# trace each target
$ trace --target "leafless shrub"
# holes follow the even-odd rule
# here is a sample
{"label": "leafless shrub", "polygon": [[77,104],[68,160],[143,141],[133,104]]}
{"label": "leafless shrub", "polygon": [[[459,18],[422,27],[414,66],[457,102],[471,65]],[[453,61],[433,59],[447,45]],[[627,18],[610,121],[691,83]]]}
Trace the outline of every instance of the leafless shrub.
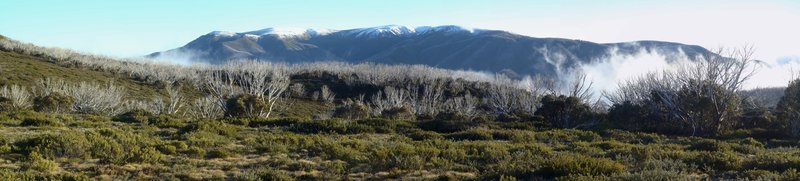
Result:
{"label": "leafless shrub", "polygon": [[0,96],[9,99],[10,103],[10,109],[17,110],[21,110],[28,109],[32,107],[32,96],[30,92],[24,87],[16,85],[9,86],[4,86],[0,88]]}
{"label": "leafless shrub", "polygon": [[195,116],[199,118],[218,118],[222,116],[223,115],[223,111],[216,102],[216,98],[210,96],[207,96],[196,99],[193,103],[193,111]]}
{"label": "leafless shrub", "polygon": [[413,106],[414,112],[418,115],[423,115],[434,116],[438,114],[442,107],[444,96],[443,98],[444,88],[444,84],[439,81],[434,81],[424,85],[420,88],[412,88],[410,95],[411,96],[409,100]]}
{"label": "leafless shrub", "polygon": [[120,109],[119,105],[123,102],[123,98],[125,94],[124,88],[115,86],[111,81],[104,85],[91,84],[86,82],[82,82],[77,85],[68,85],[66,94],[74,98],[74,110],[79,113],[96,114],[111,115],[115,115],[119,113]]}
{"label": "leafless shrub", "polygon": [[293,83],[289,88],[292,97],[302,97],[306,96],[305,87],[303,84],[299,83]]}
{"label": "leafless shrub", "polygon": [[395,108],[401,108],[409,105],[409,95],[408,91],[404,89],[400,89],[388,86],[383,89],[385,90],[379,92],[372,96],[370,105],[372,106],[373,115],[381,115],[384,111],[389,110]]}
{"label": "leafless shrub", "polygon": [[473,120],[476,116],[477,118],[478,111],[476,110],[480,102],[478,98],[474,97],[470,94],[467,94],[462,97],[456,97],[448,99],[444,104],[444,110],[448,112],[457,113],[464,116],[469,120]]}
{"label": "leafless shrub", "polygon": [[320,98],[318,98],[326,103],[331,103],[333,102],[335,98],[335,94],[329,89],[327,85],[323,85],[320,90],[320,95],[319,93]]}

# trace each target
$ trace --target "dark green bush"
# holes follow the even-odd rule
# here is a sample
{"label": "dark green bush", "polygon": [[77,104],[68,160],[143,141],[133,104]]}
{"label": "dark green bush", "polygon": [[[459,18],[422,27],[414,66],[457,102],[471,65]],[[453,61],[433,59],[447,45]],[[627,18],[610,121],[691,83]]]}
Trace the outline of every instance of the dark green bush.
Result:
{"label": "dark green bush", "polygon": [[55,126],[53,127],[59,126],[63,126],[63,124],[58,120],[54,118],[49,117],[42,115],[43,116],[38,116],[28,117],[24,118],[20,124],[20,126],[40,126],[38,127],[47,126]]}
{"label": "dark green bush", "polygon": [[186,154],[191,157],[198,158],[203,158],[206,154],[206,150],[205,150],[202,148],[194,146],[191,146],[182,153]]}
{"label": "dark green bush", "polygon": [[433,131],[427,131],[419,129],[415,129],[406,133],[405,135],[410,138],[417,141],[422,140],[434,140],[443,139],[444,137],[438,133]]}
{"label": "dark green bush", "polygon": [[701,168],[710,168],[719,171],[730,171],[737,170],[742,167],[743,162],[743,158],[735,153],[726,151],[725,152],[717,151],[711,152],[702,152],[696,157],[692,159],[693,163]]}
{"label": "dark green bush", "polygon": [[294,132],[311,134],[326,133],[348,134],[371,133],[375,132],[374,128],[367,125],[359,124],[353,121],[338,119],[330,119],[326,120],[312,120],[300,122],[290,127],[289,130]]}
{"label": "dark green bush", "polygon": [[256,119],[250,121],[249,124],[250,127],[274,126],[290,126],[293,124],[300,123],[298,122],[308,121],[308,120],[300,118],[292,117],[286,117],[284,118]]}
{"label": "dark green bush", "polygon": [[690,145],[689,149],[699,151],[719,151],[723,152],[727,151],[731,151],[731,147],[728,143],[720,141],[709,139],[701,139],[699,140],[695,140],[691,142],[691,147]]}
{"label": "dark green bush", "polygon": [[293,177],[282,171],[267,167],[261,167],[244,171],[246,172],[239,176],[234,180],[249,181],[291,181],[295,180]]}
{"label": "dark green bush", "polygon": [[262,116],[262,114],[266,113],[267,105],[262,99],[256,96],[247,94],[242,94],[231,98],[226,101],[226,108],[225,117],[243,117],[256,118]]}
{"label": "dark green bush", "polygon": [[33,107],[35,111],[42,112],[49,112],[56,113],[71,112],[74,101],[72,97],[60,94],[61,93],[53,92],[48,95],[36,97],[33,100]]}
{"label": "dark green bush", "polygon": [[185,126],[186,125],[186,121],[182,119],[178,118],[168,115],[160,115],[158,116],[152,117],[149,119],[149,123],[156,126],[160,128],[181,128]]}
{"label": "dark green bush", "polygon": [[208,158],[228,158],[233,156],[236,154],[224,149],[215,149],[208,152],[207,155]]}
{"label": "dark green bush", "polygon": [[472,121],[452,120],[433,120],[431,121],[426,121],[420,122],[419,127],[425,130],[438,132],[441,133],[449,133],[467,130],[471,128],[475,127],[479,125],[478,123]]}
{"label": "dark green bush", "polygon": [[139,109],[135,109],[137,110],[133,110],[123,113],[112,118],[112,121],[128,123],[136,123],[147,124],[152,117],[154,117],[153,113],[151,113],[147,111]]}
{"label": "dark green bush", "polygon": [[0,97],[0,111],[13,111],[13,103],[11,99],[4,97]]}
{"label": "dark green bush", "polygon": [[138,148],[132,149],[131,155],[130,162],[141,163],[157,163],[164,159],[164,157],[156,148],[152,147],[145,147],[143,148]]}
{"label": "dark green bush", "polygon": [[338,118],[349,119],[354,120],[361,119],[369,117],[370,113],[370,111],[368,106],[364,104],[359,102],[354,102],[356,103],[350,103],[341,105],[334,108],[333,113],[333,117]]}
{"label": "dark green bush", "polygon": [[545,120],[549,122],[551,126],[558,128],[574,128],[594,121],[598,121],[598,118],[588,105],[584,104],[579,98],[575,97],[559,96],[547,95],[541,99],[541,106],[535,113],[535,115],[542,116]]}
{"label": "dark green bush", "polygon": [[744,165],[744,169],[751,169],[766,170],[782,172],[787,170],[791,168],[800,168],[800,156],[792,154],[787,153],[775,152],[769,152],[765,153],[758,154],[753,158],[748,160]]}
{"label": "dark green bush", "polygon": [[536,171],[536,174],[550,178],[571,175],[604,175],[608,176],[622,173],[625,171],[625,167],[621,164],[604,158],[597,158],[581,155],[570,155],[560,154],[546,161],[542,168]]}
{"label": "dark green bush", "polygon": [[408,107],[398,107],[396,108],[392,108],[388,110],[384,110],[381,114],[383,118],[398,120],[415,120],[416,118],[412,108]]}
{"label": "dark green bush", "polygon": [[462,132],[451,133],[446,136],[446,138],[454,140],[468,140],[472,141],[477,140],[492,140],[493,138],[492,132],[486,129],[469,129],[471,130],[461,131]]}

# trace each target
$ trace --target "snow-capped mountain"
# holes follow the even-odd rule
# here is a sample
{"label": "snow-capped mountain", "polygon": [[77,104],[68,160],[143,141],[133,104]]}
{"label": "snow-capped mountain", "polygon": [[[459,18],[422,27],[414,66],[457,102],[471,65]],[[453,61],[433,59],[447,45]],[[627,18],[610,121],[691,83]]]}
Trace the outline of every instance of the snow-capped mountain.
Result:
{"label": "snow-capped mountain", "polygon": [[148,55],[150,57],[173,58],[177,56],[203,62],[220,63],[233,59],[253,59],[294,63],[318,61],[371,62],[393,64],[422,64],[441,68],[464,69],[495,72],[504,71],[523,75],[539,74],[554,75],[558,71],[583,64],[601,60],[612,52],[616,54],[631,55],[644,51],[662,54],[668,57],[696,57],[712,53],[700,46],[658,41],[643,41],[620,43],[606,43],[602,44],[578,40],[555,38],[535,38],[498,30],[491,30],[468,28],[457,26],[423,26],[417,27],[392,25],[374,27],[340,30],[293,28],[270,28],[242,33],[215,31],[199,37],[182,47]]}

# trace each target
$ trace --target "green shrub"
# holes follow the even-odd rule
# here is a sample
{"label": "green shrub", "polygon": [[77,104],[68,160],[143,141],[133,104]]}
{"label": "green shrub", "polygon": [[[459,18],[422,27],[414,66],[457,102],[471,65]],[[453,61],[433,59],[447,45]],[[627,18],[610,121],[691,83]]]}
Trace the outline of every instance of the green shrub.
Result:
{"label": "green shrub", "polygon": [[267,167],[260,167],[258,168],[252,169],[245,171],[245,173],[239,176],[234,180],[249,181],[257,181],[261,180],[265,181],[269,180],[270,181],[291,181],[295,180],[293,177],[282,171]]}
{"label": "green shrub", "polygon": [[536,171],[536,174],[551,178],[554,177],[558,177],[570,175],[604,175],[608,176],[623,173],[625,169],[623,165],[621,164],[607,159],[590,157],[582,155],[572,155],[560,154],[546,161],[542,168]]}
{"label": "green shrub", "polygon": [[743,172],[741,177],[737,179],[757,180],[781,180],[781,175],[778,174],[771,171],[765,170],[747,170]]}
{"label": "green shrub", "polygon": [[731,146],[727,143],[720,141],[709,139],[699,139],[701,140],[696,140],[692,141],[690,146],[689,149],[699,151],[715,151],[722,152],[731,151]]}
{"label": "green shrub", "polygon": [[157,163],[161,161],[164,157],[156,148],[152,147],[144,147],[146,148],[133,149],[131,153],[131,157],[129,161],[131,162],[140,163]]}
{"label": "green shrub", "polygon": [[590,107],[582,102],[580,98],[574,97],[547,95],[541,99],[541,107],[534,114],[538,116],[542,116],[545,120],[549,121],[550,125],[557,128],[573,128],[597,119]]}
{"label": "green shrub", "polygon": [[167,144],[163,144],[158,146],[158,149],[161,153],[169,155],[173,155],[173,154],[177,153],[178,148],[176,146]]}
{"label": "green shrub", "polygon": [[135,109],[137,110],[133,110],[123,113],[112,118],[112,121],[128,123],[138,123],[145,124],[149,122],[150,118],[154,117],[153,113],[151,113],[147,111],[139,109]]}
{"label": "green shrub", "polygon": [[341,105],[337,106],[333,111],[333,117],[338,118],[349,119],[353,120],[366,118],[370,116],[370,111],[368,106],[364,104],[359,102],[354,102],[356,103],[348,103]]}
{"label": "green shrub", "polygon": [[4,97],[0,96],[0,111],[12,111],[13,109],[13,103],[11,99]]}
{"label": "green shrub", "polygon": [[472,141],[477,140],[492,140],[493,136],[491,131],[486,129],[469,129],[471,130],[461,131],[462,132],[451,133],[446,136],[449,139],[462,141],[460,140],[468,140]]}
{"label": "green shrub", "polygon": [[249,124],[250,127],[274,126],[290,126],[297,123],[305,121],[309,121],[308,120],[294,117],[285,117],[287,118],[283,118],[271,119],[273,118],[267,119],[255,119],[250,121]]}
{"label": "green shrub", "polygon": [[202,148],[194,146],[190,146],[186,151],[185,149],[184,154],[186,154],[191,157],[198,158],[203,158],[206,154],[206,150],[205,150]]}
{"label": "green shrub", "polygon": [[236,96],[229,99],[226,102],[225,117],[243,117],[256,118],[261,116],[266,113],[267,105],[262,99],[256,96],[247,94],[243,94]]}
{"label": "green shrub", "polygon": [[451,133],[460,131],[464,131],[479,125],[475,122],[471,121],[455,120],[433,120],[431,121],[424,121],[419,124],[419,127],[425,130],[438,132],[441,133]]}
{"label": "green shrub", "polygon": [[445,138],[437,132],[421,130],[422,129],[415,129],[411,131],[410,131],[404,135],[410,138],[417,141],[422,140],[437,140]]}
{"label": "green shrub", "polygon": [[62,126],[64,125],[58,120],[54,118],[43,116],[37,116],[35,117],[28,117],[24,118],[20,124],[20,126],[36,126],[40,127],[47,126],[51,126],[55,127]]}
{"label": "green shrub", "polygon": [[691,160],[694,164],[700,166],[700,168],[709,168],[713,169],[717,171],[731,171],[736,170],[742,167],[743,162],[743,158],[735,153],[726,151],[727,152],[723,152],[716,151],[712,152],[703,152],[701,153]]}
{"label": "green shrub", "polygon": [[412,126],[404,125],[405,121],[398,120],[380,119],[363,119],[361,120],[357,120],[356,123],[369,126],[370,127],[376,131],[374,132],[387,134],[390,133],[394,133],[398,128],[399,127],[410,127]]}
{"label": "green shrub", "polygon": [[72,97],[60,94],[61,93],[53,92],[48,95],[36,97],[33,100],[33,107],[35,111],[42,112],[52,112],[54,113],[71,112],[74,101]]}
{"label": "green shrub", "polygon": [[744,168],[747,169],[751,169],[766,170],[782,172],[787,170],[791,168],[800,168],[800,156],[793,154],[782,152],[768,152],[764,153],[758,154],[746,162]]}
{"label": "green shrub", "polygon": [[160,128],[180,128],[185,126],[186,125],[186,121],[182,119],[176,118],[172,116],[166,115],[161,115],[153,117],[149,118],[149,123],[156,126]]}
{"label": "green shrub", "polygon": [[398,120],[414,120],[416,119],[415,114],[414,114],[412,109],[408,107],[396,107],[398,108],[393,108],[386,110],[385,110],[381,113],[382,117],[389,119]]}
{"label": "green shrub", "polygon": [[83,133],[75,131],[62,131],[62,132],[47,134],[34,138],[25,143],[25,148],[31,152],[35,151],[42,155],[45,158],[52,159],[64,157],[67,158],[86,158],[90,156],[90,150],[91,144],[84,135]]}
{"label": "green shrub", "polygon": [[225,149],[215,149],[208,152],[207,155],[208,158],[228,158],[234,156],[235,154]]}
{"label": "green shrub", "polygon": [[299,133],[315,134],[324,133],[351,134],[368,133],[375,132],[374,128],[366,125],[361,124],[351,121],[339,119],[330,119],[326,120],[315,120],[303,121],[293,125],[288,130]]}
{"label": "green shrub", "polygon": [[38,152],[32,151],[34,152],[29,153],[28,159],[28,163],[24,165],[27,170],[33,170],[41,172],[46,172],[46,173],[54,171],[58,168],[58,164],[54,161],[43,158]]}

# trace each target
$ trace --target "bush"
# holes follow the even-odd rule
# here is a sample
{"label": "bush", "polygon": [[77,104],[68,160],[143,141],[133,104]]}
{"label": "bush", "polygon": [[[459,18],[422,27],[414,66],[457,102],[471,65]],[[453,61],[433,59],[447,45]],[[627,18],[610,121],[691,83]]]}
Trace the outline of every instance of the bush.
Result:
{"label": "bush", "polygon": [[267,167],[261,167],[252,169],[245,171],[245,173],[239,176],[234,180],[251,181],[257,181],[261,180],[265,181],[269,180],[270,181],[291,181],[295,180],[293,177],[287,174],[282,171]]}
{"label": "bush", "polygon": [[398,120],[414,120],[416,119],[415,114],[414,114],[412,109],[404,106],[405,107],[397,107],[386,110],[383,111],[381,115],[385,118],[389,119]]}
{"label": "bush", "polygon": [[467,140],[473,141],[478,140],[492,140],[493,136],[491,131],[486,129],[482,129],[478,128],[479,129],[472,129],[465,131],[458,132],[449,134],[445,137],[449,138],[447,139],[460,140],[458,141]]}
{"label": "bush", "polygon": [[[700,166],[700,168],[709,168],[720,171],[734,171],[742,167],[743,161],[742,157],[732,152],[723,152],[715,151],[713,152],[703,152],[694,158],[692,160],[694,164]],[[710,171],[709,169],[705,171]]]}
{"label": "bush", "polygon": [[160,128],[180,128],[185,126],[186,125],[186,121],[182,119],[176,118],[172,116],[166,115],[158,115],[160,116],[153,117],[149,119],[149,123],[156,126]]}
{"label": "bush", "polygon": [[45,158],[52,159],[64,157],[65,158],[78,158],[82,159],[87,158],[90,154],[89,149],[91,145],[83,133],[75,131],[64,131],[53,134],[46,134],[23,143],[25,148],[30,152],[37,152]]}
{"label": "bush", "polygon": [[186,154],[191,157],[198,158],[203,158],[206,154],[206,150],[205,150],[202,148],[194,146],[190,146],[186,151],[185,149],[184,154]]}
{"label": "bush", "polygon": [[38,127],[47,126],[53,126],[55,127],[64,125],[61,122],[56,119],[41,115],[42,116],[28,117],[24,118],[20,124],[22,126],[40,126]]}
{"label": "bush", "polygon": [[268,106],[263,100],[256,96],[247,94],[243,94],[236,96],[229,99],[226,102],[225,117],[244,117],[255,118],[260,117],[267,112],[264,112]]}
{"label": "bush", "polygon": [[39,153],[34,151],[34,152],[29,153],[28,159],[28,163],[24,165],[26,169],[31,170],[48,173],[54,171],[58,168],[58,164],[54,161],[43,158]]}
{"label": "bush", "polygon": [[558,177],[570,175],[604,175],[608,176],[623,173],[625,169],[622,164],[603,158],[597,158],[581,155],[570,155],[560,154],[546,161],[542,168],[536,171],[536,174],[551,178],[554,177]]}
{"label": "bush", "polygon": [[744,164],[744,169],[751,169],[766,170],[782,172],[787,170],[791,168],[800,168],[800,156],[794,155],[789,153],[775,152],[769,152],[765,153],[757,154],[754,158],[750,159]]}
{"label": "bush", "polygon": [[419,124],[419,127],[425,130],[438,132],[441,133],[449,133],[467,130],[478,125],[476,122],[469,121],[455,120],[433,120],[431,121],[424,121]]}
{"label": "bush", "polygon": [[112,118],[112,121],[128,123],[138,123],[145,124],[149,122],[150,118],[154,117],[153,113],[151,113],[147,111],[139,109],[135,109],[137,110],[132,110],[116,116]]}
{"label": "bush", "polygon": [[209,151],[207,154],[208,158],[226,158],[234,156],[235,154],[225,149],[216,149]]}
{"label": "bush", "polygon": [[146,148],[133,149],[132,153],[132,156],[130,160],[131,162],[140,163],[157,163],[164,159],[162,158],[164,157],[156,148],[152,147],[144,147]]}
{"label": "bush", "polygon": [[443,139],[444,137],[438,133],[437,132],[421,130],[419,129],[415,129],[406,133],[406,136],[412,139],[417,141],[424,140],[434,140]]}
{"label": "bush", "polygon": [[356,103],[347,103],[336,107],[333,111],[333,117],[337,118],[350,119],[361,119],[369,117],[370,113],[369,107],[368,106],[364,104],[359,102],[354,102]]}
{"label": "bush", "polygon": [[717,151],[722,152],[731,151],[731,146],[727,143],[720,141],[709,139],[702,139],[700,140],[692,141],[690,146],[689,149],[699,151]]}
{"label": "bush", "polygon": [[791,82],[787,88],[784,92],[784,97],[781,98],[776,108],[778,112],[778,118],[783,122],[783,126],[788,134],[796,137],[800,137],[800,79]]}
{"label": "bush", "polygon": [[549,121],[550,125],[557,128],[573,128],[588,123],[597,119],[590,107],[582,102],[579,98],[575,97],[557,96],[549,95],[542,98],[541,101],[542,106],[535,112],[535,115],[542,116],[545,120]]}
{"label": "bush", "polygon": [[373,128],[367,125],[359,124],[352,121],[345,120],[339,119],[330,119],[328,120],[317,120],[303,121],[293,125],[289,129],[294,132],[312,134],[326,133],[349,134],[369,133],[376,132]]}
{"label": "bush", "polygon": [[74,101],[72,97],[60,94],[61,93],[53,92],[48,95],[36,97],[33,101],[33,107],[35,111],[42,112],[52,112],[54,113],[71,112]]}

